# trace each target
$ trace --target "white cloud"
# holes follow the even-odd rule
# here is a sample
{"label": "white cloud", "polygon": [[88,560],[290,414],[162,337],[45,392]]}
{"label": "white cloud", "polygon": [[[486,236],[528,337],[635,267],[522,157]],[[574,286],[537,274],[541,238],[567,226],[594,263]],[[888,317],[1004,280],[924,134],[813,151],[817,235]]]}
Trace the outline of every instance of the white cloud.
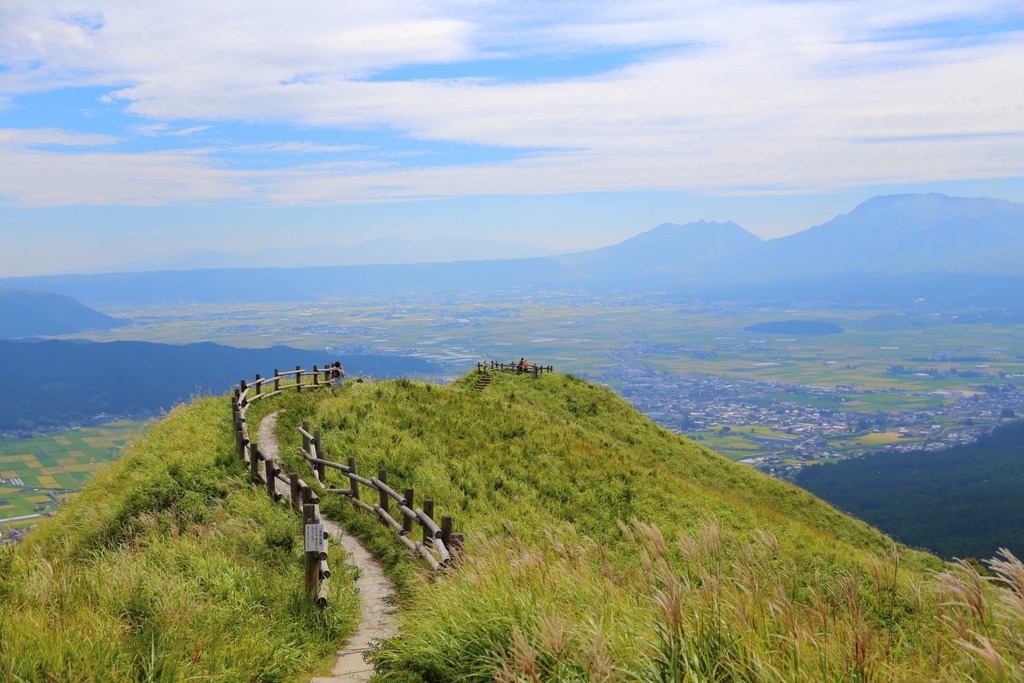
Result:
{"label": "white cloud", "polygon": [[[92,162],[103,168],[115,157],[139,173],[65,180],[90,187],[67,195],[130,202],[150,191],[153,203],[174,196],[144,179],[168,176],[184,197],[262,197],[285,204],[389,200],[425,196],[658,189],[710,192],[816,191],[861,185],[1020,175],[1019,159],[1024,157],[1024,91],[1013,86],[1024,79],[1024,34],[1007,32],[972,40],[914,36],[915,25],[997,19],[1017,6],[1002,0],[811,1],[807,2],[636,0],[632,2],[419,2],[392,0],[363,7],[318,2],[280,3],[178,0],[134,6],[113,0],[8,0],[0,9],[0,61],[13,67],[0,75],[0,91],[21,92],[71,85],[106,85],[131,113],[157,121],[150,129],[162,135],[192,134],[206,125],[173,130],[167,121],[247,121],[333,128],[387,128],[420,139],[541,151],[512,162],[423,168],[349,162],[254,172],[224,168],[214,152],[47,156],[47,164],[77,168]],[[580,54],[621,49],[641,50],[630,65],[596,76],[542,80],[543,72],[523,70],[523,78],[373,82],[364,76],[393,66],[454,62],[491,55]],[[271,142],[223,147],[227,151],[346,153],[354,146]],[[38,204],[53,189],[33,190],[15,178],[0,180],[0,193]]]}
{"label": "white cloud", "polygon": [[[111,85],[137,84],[152,87],[157,93],[187,91],[190,86],[220,86],[233,90],[319,78],[326,75],[355,75],[388,65],[453,60],[465,55],[464,21],[434,16],[428,6],[409,0],[379,0],[374,3],[325,3],[318,0],[298,0],[286,4],[277,2],[173,0],[136,6],[116,0],[7,0],[0,9],[0,60],[14,68],[2,77],[3,90],[32,91],[68,84]],[[91,17],[85,26],[75,18],[87,14]]]}

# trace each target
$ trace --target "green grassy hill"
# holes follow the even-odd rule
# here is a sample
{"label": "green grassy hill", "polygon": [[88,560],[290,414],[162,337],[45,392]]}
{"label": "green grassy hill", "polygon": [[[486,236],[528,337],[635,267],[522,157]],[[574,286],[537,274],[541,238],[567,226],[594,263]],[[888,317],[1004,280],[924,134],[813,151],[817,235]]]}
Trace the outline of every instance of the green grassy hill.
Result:
{"label": "green grassy hill", "polygon": [[[962,643],[981,648],[988,642],[1005,672],[1021,673],[1022,645],[1002,629],[1022,626],[1024,610],[998,618],[992,605],[982,615],[942,603],[966,601],[956,590],[970,591],[976,577],[968,567],[953,569],[930,555],[909,550],[797,488],[733,462],[657,426],[610,391],[567,375],[499,376],[482,392],[472,391],[477,378],[470,374],[447,388],[406,381],[346,384],[329,399],[292,396],[279,436],[295,446],[299,436],[291,426],[305,419],[324,431],[325,450],[334,461],[354,454],[364,475],[385,468],[394,487],[415,486],[417,499],[434,498],[436,514],[452,514],[467,537],[465,558],[457,569],[431,580],[419,575],[384,528],[337,495],[324,508],[355,526],[391,565],[404,587],[403,636],[386,644],[375,656],[387,681],[651,680],[987,680],[994,670]],[[930,579],[935,571],[953,571],[941,582]]]}
{"label": "green grassy hill", "polygon": [[300,521],[282,506],[273,505],[260,489],[249,484],[242,465],[236,459],[228,399],[205,399],[173,411],[54,517],[43,522],[20,546],[0,548],[0,681],[11,682],[246,681],[283,681],[328,666],[338,638],[353,629],[357,598],[341,564],[334,564],[332,605],[325,612],[306,606],[303,595]]}
{"label": "green grassy hill", "polygon": [[[324,513],[344,521],[366,540],[400,585],[402,635],[383,644],[374,655],[381,681],[838,681],[1019,680],[1024,674],[1024,566],[1008,559],[1001,567],[1009,582],[988,587],[969,566],[953,566],[901,546],[789,484],[771,479],[658,427],[610,391],[567,375],[501,376],[480,393],[471,374],[446,387],[402,380],[347,383],[333,390],[284,394],[251,407],[250,425],[266,412],[285,409],[278,422],[287,469],[303,473],[295,427],[307,418],[320,431],[329,460],[355,457],[364,476],[385,468],[394,488],[415,487],[417,499],[433,498],[437,515],[452,514],[466,538],[464,557],[452,568],[432,576],[380,524],[336,493],[322,493]],[[0,553],[0,680],[290,680],[316,665],[346,627],[341,610],[319,614],[301,607],[296,521],[246,485],[233,461],[228,402],[209,399],[179,410],[150,433],[120,464],[14,553]],[[345,604],[343,581],[333,602]]]}

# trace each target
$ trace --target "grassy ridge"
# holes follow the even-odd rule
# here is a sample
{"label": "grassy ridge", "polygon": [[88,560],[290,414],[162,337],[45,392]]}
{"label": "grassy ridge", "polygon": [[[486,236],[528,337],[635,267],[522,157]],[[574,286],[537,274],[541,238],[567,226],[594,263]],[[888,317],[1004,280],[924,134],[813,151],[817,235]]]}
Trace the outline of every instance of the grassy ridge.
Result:
{"label": "grassy ridge", "polygon": [[353,628],[357,597],[343,567],[335,563],[331,607],[324,612],[306,607],[302,595],[300,523],[287,509],[272,504],[259,489],[250,485],[235,458],[227,399],[204,399],[175,410],[53,518],[44,522],[18,547],[0,553],[0,681],[285,681],[326,664],[337,639]]}
{"label": "grassy ridge", "polygon": [[883,535],[792,486],[757,473],[661,429],[609,391],[566,375],[539,378],[500,376],[482,393],[473,392],[471,375],[446,388],[412,382],[348,383],[325,402],[324,396],[290,396],[279,436],[296,445],[294,425],[307,418],[322,431],[330,459],[355,455],[364,475],[385,468],[394,487],[415,486],[418,499],[433,497],[437,514],[455,514],[457,529],[467,533],[467,557],[454,571],[430,580],[411,564],[385,529],[338,497],[328,498],[324,509],[349,521],[393,568],[404,588],[403,637],[389,642],[376,655],[386,681],[496,680],[918,680],[929,679],[988,680],[994,666],[967,647],[992,647],[998,666],[1021,675],[1022,646],[1011,635],[1024,624],[1024,611],[1003,613],[993,600],[981,616],[955,605],[976,581],[968,566],[955,570],[942,589],[926,572],[950,569],[933,557],[896,546]]}

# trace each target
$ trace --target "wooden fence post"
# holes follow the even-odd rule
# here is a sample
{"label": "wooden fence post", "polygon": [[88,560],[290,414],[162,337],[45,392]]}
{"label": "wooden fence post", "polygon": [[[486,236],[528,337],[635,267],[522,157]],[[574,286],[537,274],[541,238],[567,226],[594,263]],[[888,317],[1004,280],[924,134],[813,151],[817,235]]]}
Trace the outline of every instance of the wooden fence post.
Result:
{"label": "wooden fence post", "polygon": [[[425,499],[423,502],[423,511],[425,516],[433,520],[433,511],[434,501],[431,499]],[[427,544],[433,537],[432,533],[426,523],[422,523],[423,544]]]}
{"label": "wooden fence post", "polygon": [[302,500],[303,504],[309,504],[318,505],[320,501],[319,497],[315,493],[312,487],[308,485],[300,485],[302,492]]}
{"label": "wooden fence post", "polygon": [[[352,474],[357,474],[356,465],[356,461],[354,456],[350,456],[347,458],[348,468]],[[358,484],[354,479],[351,482],[352,497],[358,501],[360,498]]]}
{"label": "wooden fence post", "polygon": [[255,376],[255,383],[257,396],[261,394],[262,386],[262,380],[261,375],[257,373]]}
{"label": "wooden fence post", "polygon": [[[317,596],[317,590],[320,553],[307,550],[304,554],[304,585],[305,591],[310,601],[314,601]],[[315,510],[316,506],[310,503],[306,503],[303,507],[303,517],[305,525],[316,523],[316,519]]]}
{"label": "wooden fence post", "polygon": [[[379,491],[380,506],[385,512],[390,513],[390,497],[383,491]],[[387,475],[386,470],[381,469],[378,473],[378,478],[382,483],[387,484]]]}
{"label": "wooden fence post", "polygon": [[309,426],[310,426],[308,421],[303,421],[302,426],[303,432],[302,437],[303,449],[307,455],[313,455],[310,452],[310,440],[307,435],[309,432]]}
{"label": "wooden fence post", "polygon": [[[321,430],[315,430],[313,434],[314,437],[313,442],[315,443],[316,457],[322,461],[324,457],[321,440]],[[314,468],[318,479],[321,485],[326,485],[325,474],[325,466],[320,463],[315,463]]]}
{"label": "wooden fence post", "polygon": [[258,482],[259,480],[259,466],[260,454],[258,446],[255,442],[251,442],[249,451],[250,463],[251,480]]}
{"label": "wooden fence post", "polygon": [[[405,507],[411,510],[413,509],[414,499],[414,488],[405,488],[403,494]],[[406,534],[411,533],[412,529],[412,520],[403,514],[402,526]]]}
{"label": "wooden fence post", "polygon": [[450,546],[453,526],[453,517],[449,515],[445,515],[441,517],[441,522],[440,527],[442,531],[441,539],[446,547]]}
{"label": "wooden fence post", "polygon": [[243,433],[240,425],[236,429],[236,448],[237,454],[240,459],[244,461],[245,459],[245,447]]}
{"label": "wooden fence post", "polygon": [[292,508],[297,513],[302,513],[302,493],[299,482],[299,475],[295,473],[289,473],[289,479],[290,491]]}
{"label": "wooden fence post", "polygon": [[280,390],[280,373],[279,369],[275,368],[274,371],[274,391],[276,392]]}
{"label": "wooden fence post", "polygon": [[319,370],[318,365],[313,365],[313,386],[319,386]]}
{"label": "wooden fence post", "polygon": [[270,499],[276,502],[279,498],[276,488],[276,475],[280,470],[274,461],[269,458],[265,460],[265,471],[267,492]]}
{"label": "wooden fence post", "polygon": [[302,371],[301,366],[297,365],[295,369],[296,371],[296,380],[297,384],[296,387],[296,391],[301,391],[302,385]]}

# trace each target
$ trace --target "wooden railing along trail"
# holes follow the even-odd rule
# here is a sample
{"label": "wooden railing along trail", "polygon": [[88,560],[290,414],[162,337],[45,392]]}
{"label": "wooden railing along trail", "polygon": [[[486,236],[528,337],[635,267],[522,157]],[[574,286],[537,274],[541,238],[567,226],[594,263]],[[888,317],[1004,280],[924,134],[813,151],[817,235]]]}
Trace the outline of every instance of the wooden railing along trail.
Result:
{"label": "wooden railing along trail", "polygon": [[548,366],[519,363],[503,363],[496,361],[486,361],[482,362],[477,362],[476,372],[500,372],[520,374],[531,374],[536,377],[545,372],[553,372],[553,366]]}
{"label": "wooden railing along trail", "polygon": [[[452,551],[461,553],[463,535],[452,532],[453,516],[443,515],[439,526],[434,520],[434,502],[430,499],[424,499],[422,509],[414,508],[414,488],[408,487],[400,495],[388,486],[386,470],[378,470],[378,476],[368,479],[357,474],[355,457],[347,457],[347,466],[322,458],[323,451],[319,429],[310,434],[308,422],[304,422],[299,431],[303,438],[303,445],[300,451],[312,468],[314,476],[325,492],[345,494],[355,506],[374,514],[395,532],[402,543],[410,550],[418,554],[434,569],[450,565],[453,561]],[[326,488],[325,476],[326,468],[333,468],[350,480],[351,489]],[[378,502],[371,505],[361,499],[360,485],[377,492]],[[422,528],[422,542],[416,542],[409,538],[416,523]],[[402,519],[400,524],[391,514],[390,505],[393,500]]]}
{"label": "wooden railing along trail", "polygon": [[[321,607],[327,604],[327,580],[330,576],[325,532],[319,507],[320,499],[314,489],[296,474],[285,472],[279,463],[263,454],[251,438],[246,421],[246,410],[253,402],[279,394],[289,389],[299,391],[331,386],[344,375],[339,362],[320,369],[316,365],[310,373],[297,366],[295,370],[282,373],[275,369],[273,377],[264,378],[257,374],[254,382],[242,381],[231,397],[238,457],[248,464],[253,482],[266,486],[269,498],[280,502],[283,497],[277,490],[277,481],[288,486],[291,508],[303,517],[305,527],[305,586],[307,594]],[[394,530],[403,544],[421,557],[435,570],[451,564],[462,548],[462,534],[452,533],[452,516],[442,516],[440,526],[434,521],[433,500],[424,500],[422,509],[413,509],[414,490],[406,487],[402,496],[387,486],[387,471],[380,470],[377,477],[367,479],[357,475],[355,457],[348,457],[346,466],[325,459],[319,430],[310,433],[308,422],[299,429],[303,437],[302,454],[312,468],[313,475],[323,491],[346,495],[357,507],[372,513]],[[350,480],[351,489],[338,489],[333,484],[328,489],[325,479],[326,467],[337,470]],[[378,492],[379,502],[371,506],[361,499],[360,485]],[[409,538],[415,524],[422,526],[423,542],[415,542]],[[400,524],[390,513],[390,501],[395,502],[403,520]],[[263,391],[266,384],[272,384],[271,391]]]}
{"label": "wooden railing along trail", "polygon": [[[333,385],[334,379],[343,376],[339,363],[320,370],[316,365],[311,373],[297,366],[295,370],[283,373],[275,369],[273,378],[262,378],[259,374],[251,384],[242,379],[232,397],[232,408],[238,457],[248,464],[253,481],[266,486],[268,495],[274,502],[283,499],[277,491],[277,481],[289,485],[291,506],[303,519],[306,526],[306,550],[304,556],[304,584],[307,595],[319,606],[326,606],[330,573],[325,534],[322,529],[323,520],[319,508],[320,499],[312,488],[295,474],[285,473],[277,462],[263,454],[251,438],[246,420],[246,409],[254,402],[280,393],[288,389],[319,388]],[[273,388],[270,392],[263,392],[264,385],[272,382]],[[312,377],[311,383],[304,383],[304,377]],[[319,530],[319,537],[312,536],[311,531]],[[294,381],[288,382],[289,376],[294,376]]]}

